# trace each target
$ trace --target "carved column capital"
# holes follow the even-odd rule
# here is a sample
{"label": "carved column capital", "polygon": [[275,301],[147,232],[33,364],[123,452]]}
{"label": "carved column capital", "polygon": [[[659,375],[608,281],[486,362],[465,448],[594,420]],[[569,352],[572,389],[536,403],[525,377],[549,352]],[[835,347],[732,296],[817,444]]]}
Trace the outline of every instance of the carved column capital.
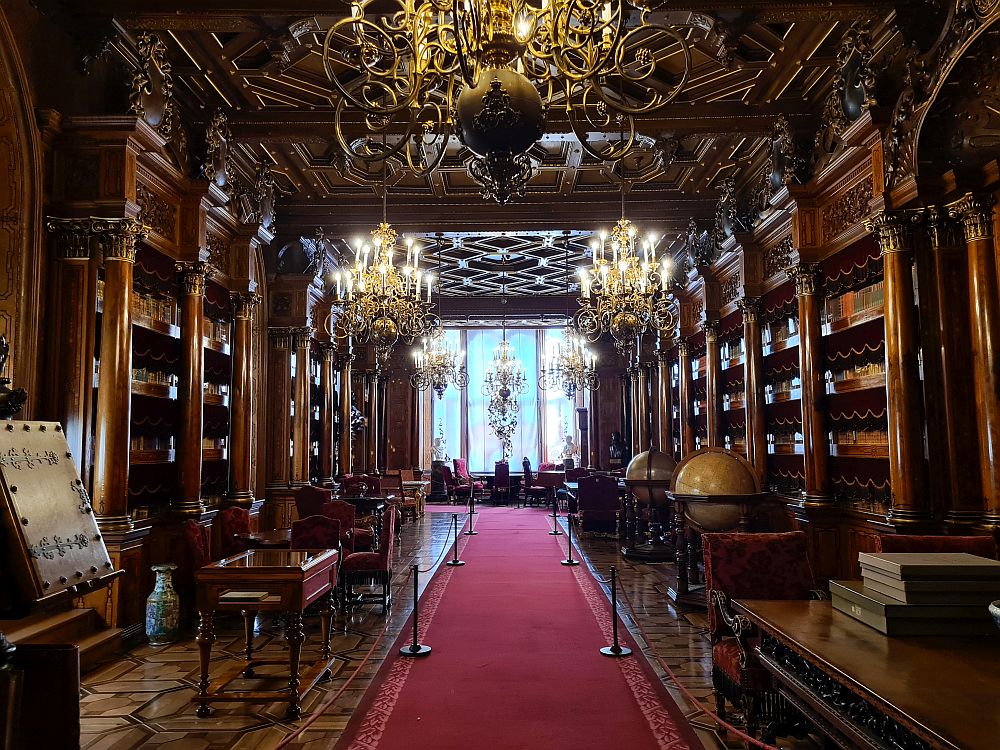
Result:
{"label": "carved column capital", "polygon": [[745,297],[737,301],[738,309],[742,312],[745,322],[758,322],[761,308],[761,297]]}
{"label": "carved column capital", "polygon": [[687,340],[682,338],[678,340],[677,345],[678,353],[680,357],[687,357],[690,353],[690,345]]}
{"label": "carved column capital", "polygon": [[55,256],[61,260],[85,260],[91,258],[92,234],[92,221],[88,219],[69,219],[53,217],[47,217],[46,222],[46,228],[54,237]]}
{"label": "carved column capital", "polygon": [[703,331],[704,329],[706,343],[714,343],[718,340],[718,336],[720,329],[720,320],[714,320],[706,319],[703,323]]}
{"label": "carved column capital", "polygon": [[931,247],[934,251],[950,248],[959,248],[963,243],[963,237],[962,226],[944,207],[934,206],[927,209],[926,215]]}
{"label": "carved column capital", "polygon": [[864,222],[865,228],[874,235],[878,242],[883,255],[899,252],[912,252],[914,248],[913,235],[913,226],[923,220],[925,214],[921,211],[911,212],[890,212],[882,211]]}
{"label": "carved column capital", "polygon": [[251,318],[253,314],[253,310],[261,303],[262,298],[259,294],[252,292],[230,292],[230,297],[233,308],[235,318],[246,320]]}
{"label": "carved column capital", "polygon": [[960,219],[962,223],[966,242],[991,238],[993,234],[993,208],[996,200],[992,195],[968,193],[956,202],[948,206],[949,216]]}
{"label": "carved column capital", "polygon": [[196,262],[179,262],[175,263],[175,270],[179,274],[182,294],[188,296],[202,296],[205,291],[205,284],[207,269],[207,264],[203,262],[198,261]]}
{"label": "carved column capital", "polygon": [[320,342],[317,347],[321,354],[323,361],[332,362],[336,364],[338,357],[338,349],[335,342]]}
{"label": "carved column capital", "polygon": [[295,349],[310,349],[312,336],[315,330],[312,326],[305,326],[303,327],[297,327],[290,329],[293,340],[293,345]]}
{"label": "carved column capital", "polygon": [[801,263],[785,268],[785,273],[789,280],[793,282],[796,291],[796,295],[800,297],[805,296],[815,295],[819,293],[820,272],[820,268],[819,264],[811,263]]}
{"label": "carved column capital", "polygon": [[272,327],[268,329],[268,334],[271,345],[275,350],[289,351],[292,349],[293,337],[293,329],[285,327]]}
{"label": "carved column capital", "polygon": [[136,243],[148,236],[150,228],[134,218],[91,218],[91,232],[96,235],[105,261],[112,260],[118,260],[126,262],[134,262],[136,253]]}

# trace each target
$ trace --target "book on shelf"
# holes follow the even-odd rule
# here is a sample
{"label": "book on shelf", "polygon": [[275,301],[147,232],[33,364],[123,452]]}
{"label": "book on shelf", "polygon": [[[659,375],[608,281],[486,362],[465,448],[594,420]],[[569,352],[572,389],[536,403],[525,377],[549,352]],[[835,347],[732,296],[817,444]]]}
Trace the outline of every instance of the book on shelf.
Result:
{"label": "book on shelf", "polygon": [[1000,561],[964,553],[862,553],[858,555],[862,572],[868,571],[901,581],[916,580],[953,579],[963,580],[976,579],[1000,580]]}
{"label": "book on shelf", "polygon": [[864,583],[856,581],[830,581],[830,589],[833,608],[890,636],[939,635],[943,636],[992,635],[996,630],[986,607],[975,605],[909,604],[898,601],[868,588]]}

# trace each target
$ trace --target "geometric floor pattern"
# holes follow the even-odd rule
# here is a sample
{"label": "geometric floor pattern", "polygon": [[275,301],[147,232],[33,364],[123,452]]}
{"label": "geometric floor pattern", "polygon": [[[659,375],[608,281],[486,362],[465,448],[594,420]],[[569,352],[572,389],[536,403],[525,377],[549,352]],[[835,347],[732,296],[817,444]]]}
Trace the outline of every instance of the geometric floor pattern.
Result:
{"label": "geometric floor pattern", "polygon": [[[199,676],[198,651],[192,636],[166,647],[141,646],[83,677],[81,707],[83,750],[273,750],[299,723],[284,720],[286,704],[215,704],[211,719],[197,719],[193,697]],[[349,616],[337,615],[334,628],[332,680],[318,684],[302,699],[303,720],[325,699],[340,690],[380,635],[386,631],[379,647],[334,706],[329,707],[301,736],[286,746],[288,750],[315,750],[340,734],[412,610],[412,584],[407,581],[408,568],[415,563],[422,569],[438,565],[449,552],[451,515],[427,512],[418,522],[404,524],[394,564],[393,605],[387,619],[378,605],[364,605]],[[703,611],[678,609],[666,594],[668,564],[649,565],[622,559],[617,543],[607,538],[586,536],[578,541],[580,554],[603,578],[612,564],[618,567],[620,585],[628,593],[650,642],[646,649],[659,654],[692,694],[711,707],[711,649]],[[739,748],[743,744],[731,736],[726,742],[713,728],[713,724],[675,688],[654,659],[648,659],[708,750]],[[217,618],[217,641],[213,649],[212,672],[222,669],[228,660],[242,656],[242,619]],[[264,616],[258,619],[254,650],[264,657],[286,653],[280,622]],[[307,617],[303,664],[319,652],[319,617]],[[234,683],[234,687],[268,689],[269,674],[263,666],[255,679]],[[430,578],[431,572],[421,577],[421,589]],[[637,637],[634,623],[625,622]],[[282,677],[270,684],[281,687]]]}

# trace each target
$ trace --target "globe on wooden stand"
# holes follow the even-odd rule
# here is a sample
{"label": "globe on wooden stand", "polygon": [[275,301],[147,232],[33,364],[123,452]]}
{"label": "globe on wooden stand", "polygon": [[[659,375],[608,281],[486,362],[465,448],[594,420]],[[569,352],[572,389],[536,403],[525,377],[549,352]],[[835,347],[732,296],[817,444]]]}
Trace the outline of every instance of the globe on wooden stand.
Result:
{"label": "globe on wooden stand", "polygon": [[[675,553],[669,530],[670,510],[667,494],[675,468],[675,462],[672,455],[652,447],[647,451],[637,454],[630,462],[626,470],[625,483],[631,493],[631,499],[626,501],[625,508],[624,539],[622,554],[629,559],[653,562],[660,562],[674,559]],[[648,511],[648,521],[644,517],[644,510]]]}

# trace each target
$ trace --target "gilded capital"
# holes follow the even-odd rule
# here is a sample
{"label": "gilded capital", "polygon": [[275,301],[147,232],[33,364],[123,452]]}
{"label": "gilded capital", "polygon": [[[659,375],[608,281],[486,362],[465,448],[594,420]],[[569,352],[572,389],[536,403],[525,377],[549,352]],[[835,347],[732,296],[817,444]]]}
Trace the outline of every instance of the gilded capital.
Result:
{"label": "gilded capital", "polygon": [[275,350],[290,351],[292,348],[293,334],[293,329],[285,327],[272,327],[268,329],[268,334],[271,345]]}
{"label": "gilded capital", "polygon": [[322,356],[323,361],[330,362],[336,362],[338,349],[335,342],[322,342],[318,344],[318,348]]}
{"label": "gilded capital", "polygon": [[761,304],[761,297],[745,297],[737,301],[738,308],[743,314],[744,322],[749,322],[756,323],[759,319]]}
{"label": "gilded capital", "polygon": [[706,343],[714,343],[717,341],[720,327],[720,321],[710,319],[706,319],[703,323],[703,328],[705,335]]}
{"label": "gilded capital", "polygon": [[882,211],[864,222],[865,228],[875,236],[878,241],[883,255],[899,252],[909,252],[914,250],[913,233],[913,226],[923,221],[925,215],[922,210],[903,212],[890,212]]}
{"label": "gilded capital", "polygon": [[92,219],[69,219],[50,217],[46,221],[46,229],[54,235],[54,244],[56,257],[62,260],[85,260],[91,257],[92,236]]}
{"label": "gilded capital", "polygon": [[134,262],[136,254],[136,243],[148,236],[150,228],[138,220],[131,218],[91,218],[91,231],[96,235],[105,261],[116,260],[127,262]]}
{"label": "gilded capital", "polygon": [[253,311],[261,302],[262,298],[259,294],[252,292],[230,292],[230,297],[235,319],[249,320],[252,317]]}
{"label": "gilded capital", "polygon": [[963,243],[963,236],[961,224],[952,217],[947,210],[941,207],[935,206],[927,209],[927,222],[932,249],[936,251],[960,247]]}
{"label": "gilded capital", "polygon": [[200,296],[204,294],[207,268],[207,264],[199,261],[197,262],[179,262],[175,263],[175,269],[180,276],[181,290],[184,295],[193,296]]}
{"label": "gilded capital", "polygon": [[820,268],[818,264],[810,263],[802,263],[785,268],[785,274],[794,284],[797,296],[807,296],[817,294],[819,289],[820,272]]}
{"label": "gilded capital", "polygon": [[298,327],[290,329],[293,340],[293,345],[295,349],[309,349],[311,346],[311,340],[315,329],[309,325],[304,327]]}
{"label": "gilded capital", "polygon": [[689,356],[690,352],[690,345],[686,339],[679,339],[677,345],[678,352],[679,356],[683,358]]}
{"label": "gilded capital", "polygon": [[991,238],[993,234],[993,208],[996,201],[992,195],[969,193],[948,207],[950,216],[960,219],[963,226],[965,241],[969,242]]}

